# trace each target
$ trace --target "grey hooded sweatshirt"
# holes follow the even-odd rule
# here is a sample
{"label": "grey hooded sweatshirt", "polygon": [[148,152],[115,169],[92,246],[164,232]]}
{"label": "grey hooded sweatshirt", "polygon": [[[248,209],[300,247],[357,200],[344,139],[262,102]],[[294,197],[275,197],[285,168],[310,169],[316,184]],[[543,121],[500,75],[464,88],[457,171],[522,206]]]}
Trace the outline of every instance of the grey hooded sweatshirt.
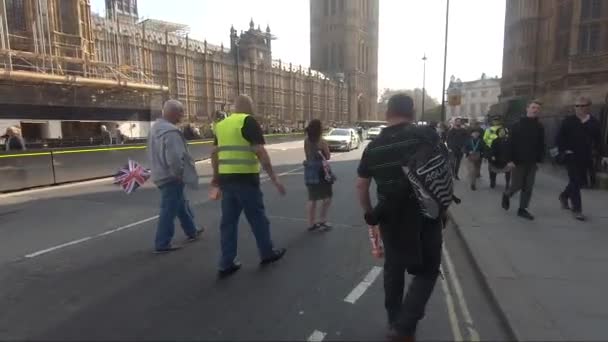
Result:
{"label": "grey hooded sweatshirt", "polygon": [[152,125],[148,139],[148,154],[152,173],[151,177],[153,182],[159,187],[167,183],[180,179],[189,187],[194,188],[198,188],[198,177],[193,159],[189,154],[187,142],[182,133],[176,126],[161,117]]}

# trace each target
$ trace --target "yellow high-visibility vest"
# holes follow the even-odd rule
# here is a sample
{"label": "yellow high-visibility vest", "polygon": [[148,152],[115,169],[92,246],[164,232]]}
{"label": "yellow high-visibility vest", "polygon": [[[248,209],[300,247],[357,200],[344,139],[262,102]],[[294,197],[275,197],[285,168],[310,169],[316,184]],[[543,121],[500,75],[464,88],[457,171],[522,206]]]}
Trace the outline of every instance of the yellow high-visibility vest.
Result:
{"label": "yellow high-visibility vest", "polygon": [[498,137],[498,130],[503,127],[499,125],[495,126],[493,126],[486,130],[483,138],[485,143],[487,147],[491,147],[493,143]]}
{"label": "yellow high-visibility vest", "polygon": [[216,124],[215,133],[217,139],[219,174],[254,174],[260,172],[260,167],[258,159],[252,148],[251,143],[244,138],[242,134],[242,130],[246,118],[250,115],[241,113],[234,113]]}

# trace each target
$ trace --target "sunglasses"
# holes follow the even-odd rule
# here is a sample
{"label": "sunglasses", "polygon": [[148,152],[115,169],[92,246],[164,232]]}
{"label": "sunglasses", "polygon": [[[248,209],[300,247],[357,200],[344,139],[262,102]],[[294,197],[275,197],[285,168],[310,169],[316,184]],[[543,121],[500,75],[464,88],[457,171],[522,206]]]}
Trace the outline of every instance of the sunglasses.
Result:
{"label": "sunglasses", "polygon": [[574,106],[577,108],[582,108],[590,106],[588,105],[590,104],[578,105],[578,104]]}

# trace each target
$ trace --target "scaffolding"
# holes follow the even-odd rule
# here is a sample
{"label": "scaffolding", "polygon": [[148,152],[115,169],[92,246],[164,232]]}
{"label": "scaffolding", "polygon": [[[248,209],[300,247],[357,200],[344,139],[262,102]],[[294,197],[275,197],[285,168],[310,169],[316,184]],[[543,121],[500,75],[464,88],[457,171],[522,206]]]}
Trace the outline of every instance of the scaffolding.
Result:
{"label": "scaffolding", "polygon": [[[96,48],[97,38],[91,13],[89,0],[0,0],[0,79],[12,81],[26,81],[48,83],[68,83],[98,86],[120,86],[143,89],[166,91],[166,87],[154,84],[143,66],[144,54],[143,34],[126,34],[118,19],[104,19],[105,25],[109,26],[104,31],[109,50],[114,51],[116,58],[103,59],[99,57],[107,53]],[[124,59],[125,51],[127,55],[141,56],[138,60]]]}

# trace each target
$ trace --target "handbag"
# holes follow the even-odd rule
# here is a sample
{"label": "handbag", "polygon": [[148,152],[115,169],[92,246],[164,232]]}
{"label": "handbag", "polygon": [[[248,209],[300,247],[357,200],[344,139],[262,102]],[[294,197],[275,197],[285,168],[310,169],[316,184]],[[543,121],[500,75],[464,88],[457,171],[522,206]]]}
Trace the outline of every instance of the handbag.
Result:
{"label": "handbag", "polygon": [[333,184],[337,179],[331,168],[329,163],[321,151],[318,151],[318,153],[321,157],[322,168],[323,174],[323,179],[326,183]]}

